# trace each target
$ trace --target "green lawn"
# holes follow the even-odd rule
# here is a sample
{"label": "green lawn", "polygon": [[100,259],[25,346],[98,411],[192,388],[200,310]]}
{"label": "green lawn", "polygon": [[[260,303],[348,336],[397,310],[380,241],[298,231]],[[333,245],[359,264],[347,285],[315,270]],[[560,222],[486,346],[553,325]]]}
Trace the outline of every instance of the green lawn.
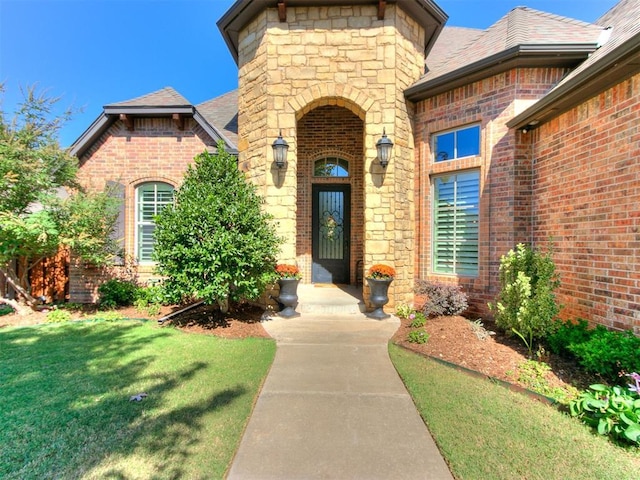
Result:
{"label": "green lawn", "polygon": [[[0,330],[0,479],[77,478],[221,478],[232,460],[260,387],[275,356],[275,341],[263,339],[226,340],[211,336],[186,334],[170,328],[159,328],[148,322],[123,321],[119,322],[86,322]],[[129,402],[130,396],[142,392],[149,394],[142,402]]]}
{"label": "green lawn", "polygon": [[610,443],[607,438],[597,436],[577,421],[549,406],[484,379],[473,377],[393,345],[389,345],[391,358],[456,478],[465,480],[510,479],[611,479],[640,479],[640,449],[618,447]]}

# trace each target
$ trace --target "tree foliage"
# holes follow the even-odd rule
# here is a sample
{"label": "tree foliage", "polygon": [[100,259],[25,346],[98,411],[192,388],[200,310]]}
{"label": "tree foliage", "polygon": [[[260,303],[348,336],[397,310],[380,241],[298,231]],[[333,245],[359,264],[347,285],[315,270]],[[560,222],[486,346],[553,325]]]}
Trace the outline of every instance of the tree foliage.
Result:
{"label": "tree foliage", "polygon": [[57,138],[60,129],[72,112],[67,111],[60,115],[54,115],[54,106],[60,99],[37,93],[32,86],[24,92],[24,101],[9,121],[4,111],[0,110],[0,271],[30,306],[36,303],[29,289],[29,271],[46,257],[56,254],[61,247],[68,247],[83,260],[97,264],[105,263],[115,251],[115,242],[110,238],[117,216],[117,201],[108,192],[84,193],[76,181],[78,166],[77,159],[59,145]]}
{"label": "tree foliage", "polygon": [[225,151],[221,142],[215,155],[205,152],[196,157],[193,165],[189,166],[182,185],[175,193],[175,204],[164,208],[156,219],[154,256],[159,273],[168,277],[164,285],[175,299],[186,300],[196,298],[211,304],[218,302],[225,310],[229,300],[254,299],[261,294],[268,283],[273,281],[275,260],[281,240],[277,235],[270,216],[261,210],[262,198],[257,194],[255,186],[247,182],[242,172],[238,171],[236,158]]}

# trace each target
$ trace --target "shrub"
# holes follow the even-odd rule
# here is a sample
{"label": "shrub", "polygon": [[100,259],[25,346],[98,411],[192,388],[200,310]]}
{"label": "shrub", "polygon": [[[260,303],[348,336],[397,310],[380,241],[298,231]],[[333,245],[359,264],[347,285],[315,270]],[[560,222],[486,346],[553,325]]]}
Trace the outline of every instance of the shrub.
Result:
{"label": "shrub", "polygon": [[278,235],[272,216],[263,211],[263,198],[258,194],[257,187],[247,180],[237,165],[237,158],[225,151],[223,143],[219,142],[216,154],[205,152],[196,157],[185,173],[183,183],[175,193],[175,202],[165,207],[156,218],[154,257],[158,274],[167,277],[164,284],[173,299],[187,300],[195,297],[209,304],[218,303],[224,312],[228,311],[229,302],[245,299],[256,299],[275,278],[274,267],[282,239]]}
{"label": "shrub", "polygon": [[571,321],[561,322],[557,323],[553,333],[549,335],[546,341],[549,347],[553,353],[565,356],[573,356],[569,348],[572,345],[576,345],[587,341],[591,335],[587,321],[583,319],[579,319],[577,323]]}
{"label": "shrub", "polygon": [[413,330],[415,331],[411,331],[408,335],[408,341],[412,343],[424,344],[428,341],[429,335],[428,333],[422,330]]}
{"label": "shrub", "polygon": [[599,374],[611,381],[615,382],[621,372],[625,373],[635,371],[640,371],[640,339],[630,331],[622,332],[610,331],[601,325],[590,331],[590,338],[580,343],[570,344],[568,348],[576,357],[581,366],[587,371]]}
{"label": "shrub", "polygon": [[419,280],[416,285],[415,293],[426,297],[426,300],[421,309],[425,316],[430,317],[444,315],[449,316],[462,314],[468,307],[468,301],[466,295],[459,286],[438,283]]}
{"label": "shrub", "polygon": [[99,303],[101,308],[106,309],[114,308],[120,306],[129,306],[133,304],[136,298],[138,291],[138,287],[134,282],[115,279],[111,279],[104,283],[98,288],[99,296]]}
{"label": "shrub", "polygon": [[136,294],[136,301],[142,300],[150,304],[167,305],[171,303],[164,288],[162,284],[156,284],[152,285],[143,287],[138,287]]}
{"label": "shrub", "polygon": [[623,332],[611,331],[601,325],[589,330],[586,320],[580,320],[576,323],[569,321],[562,323],[558,322],[557,330],[547,338],[547,342],[551,350],[555,353],[575,358],[585,371],[595,373],[614,383],[618,380],[620,373],[623,373],[640,370],[640,339],[629,331]]}
{"label": "shrub", "polygon": [[570,412],[572,416],[580,418],[586,424],[596,429],[600,435],[608,435],[618,440],[640,445],[640,396],[637,391],[638,386],[630,388],[626,388],[617,386],[611,387],[599,384],[590,385],[589,390],[580,394],[578,399],[570,403]]}
{"label": "shrub", "polygon": [[70,321],[72,317],[68,311],[58,309],[54,309],[47,313],[46,318],[46,323],[61,323]]}
{"label": "shrub", "polygon": [[495,313],[496,324],[509,334],[514,333],[520,337],[527,346],[530,356],[532,353],[534,340],[540,340],[551,334],[555,325],[554,320],[558,312],[554,291],[559,285],[559,281],[555,272],[555,266],[550,253],[543,254],[528,247],[523,244],[518,244],[515,250],[510,250],[507,255],[502,257],[499,269],[499,279],[501,288],[497,298],[495,304],[489,304],[489,308]]}
{"label": "shrub", "polygon": [[0,316],[6,315],[14,313],[14,311],[12,307],[6,304],[0,304]]}

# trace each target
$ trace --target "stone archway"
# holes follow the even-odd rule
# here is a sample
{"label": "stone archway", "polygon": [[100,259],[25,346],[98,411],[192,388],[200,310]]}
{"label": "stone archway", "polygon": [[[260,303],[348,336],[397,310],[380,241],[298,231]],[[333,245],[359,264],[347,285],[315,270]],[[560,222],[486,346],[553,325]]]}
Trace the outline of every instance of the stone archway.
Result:
{"label": "stone archway", "polygon": [[[312,276],[314,260],[314,243],[313,206],[319,192],[348,192],[349,203],[346,210],[349,214],[345,221],[349,234],[345,246],[344,257],[348,267],[347,275],[336,282],[329,280],[329,283],[340,283],[357,284],[361,279],[361,271],[364,259],[364,163],[365,154],[364,139],[365,133],[364,112],[360,111],[362,117],[353,112],[354,107],[339,106],[337,101],[317,101],[313,108],[307,108],[297,121],[297,170],[296,257],[306,283],[321,281],[326,277]],[[348,176],[314,176],[314,165],[316,160],[327,159],[341,159],[348,164]],[[342,100],[343,104],[350,103]]]}

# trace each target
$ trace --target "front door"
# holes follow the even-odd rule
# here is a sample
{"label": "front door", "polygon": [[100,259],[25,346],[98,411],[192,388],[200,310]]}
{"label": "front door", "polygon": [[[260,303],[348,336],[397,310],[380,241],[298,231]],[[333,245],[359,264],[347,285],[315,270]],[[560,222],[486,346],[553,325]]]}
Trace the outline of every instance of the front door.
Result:
{"label": "front door", "polygon": [[350,246],[350,185],[321,185],[315,184],[312,188],[313,199],[312,204],[312,282],[318,283],[349,284]]}

